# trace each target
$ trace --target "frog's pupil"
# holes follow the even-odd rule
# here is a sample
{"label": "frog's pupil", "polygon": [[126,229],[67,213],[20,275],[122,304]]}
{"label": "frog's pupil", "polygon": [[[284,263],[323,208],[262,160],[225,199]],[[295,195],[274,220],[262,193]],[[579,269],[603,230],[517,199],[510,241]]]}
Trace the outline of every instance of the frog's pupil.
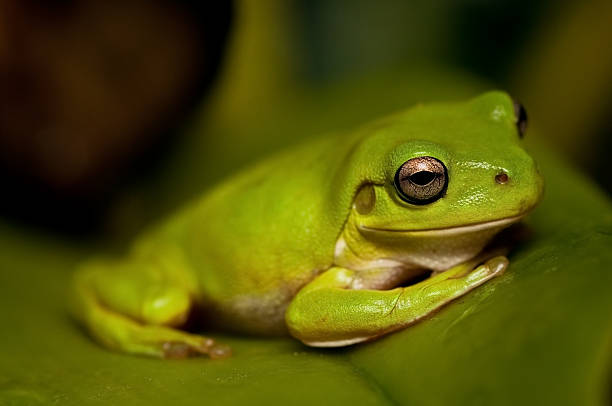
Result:
{"label": "frog's pupil", "polygon": [[413,174],[409,177],[410,181],[417,185],[424,186],[428,184],[434,180],[436,175],[432,172],[426,171],[420,171]]}

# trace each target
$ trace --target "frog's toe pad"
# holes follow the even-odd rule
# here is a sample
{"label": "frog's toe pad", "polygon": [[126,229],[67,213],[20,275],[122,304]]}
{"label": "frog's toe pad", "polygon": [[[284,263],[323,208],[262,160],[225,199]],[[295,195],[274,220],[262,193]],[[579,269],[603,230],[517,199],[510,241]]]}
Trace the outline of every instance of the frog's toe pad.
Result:
{"label": "frog's toe pad", "polygon": [[178,341],[166,341],[162,343],[163,358],[168,359],[182,359],[202,355],[207,355],[212,359],[220,359],[229,357],[232,353],[230,347],[226,345],[217,343],[213,340],[209,338],[203,338],[201,342],[197,344]]}
{"label": "frog's toe pad", "polygon": [[488,260],[485,264],[489,269],[490,273],[495,275],[504,273],[508,266],[509,262],[507,258],[503,256],[498,256]]}
{"label": "frog's toe pad", "polygon": [[230,347],[228,345],[222,344],[215,344],[209,349],[208,354],[211,359],[221,359],[229,357],[232,355],[232,351]]}

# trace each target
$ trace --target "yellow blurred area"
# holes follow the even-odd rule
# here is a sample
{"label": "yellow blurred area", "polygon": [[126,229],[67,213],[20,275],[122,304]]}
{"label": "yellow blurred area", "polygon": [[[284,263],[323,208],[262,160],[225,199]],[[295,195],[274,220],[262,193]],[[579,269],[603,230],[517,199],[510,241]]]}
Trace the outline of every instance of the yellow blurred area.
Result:
{"label": "yellow blurred area", "polygon": [[527,45],[521,61],[517,65],[512,81],[524,96],[525,103],[529,106],[532,117],[550,144],[559,148],[572,160],[591,170],[596,169],[589,160],[594,159],[602,145],[598,131],[601,126],[609,123],[612,111],[612,12],[612,2],[605,0],[568,2],[540,28],[531,43]]}

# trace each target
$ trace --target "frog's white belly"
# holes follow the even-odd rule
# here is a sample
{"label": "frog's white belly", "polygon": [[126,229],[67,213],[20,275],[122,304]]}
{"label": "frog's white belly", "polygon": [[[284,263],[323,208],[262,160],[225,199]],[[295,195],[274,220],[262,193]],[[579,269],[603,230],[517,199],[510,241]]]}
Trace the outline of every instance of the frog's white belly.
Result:
{"label": "frog's white belly", "polygon": [[503,229],[520,220],[520,216],[483,223],[442,229],[420,231],[416,230],[399,231],[379,230],[356,226],[349,222],[337,242],[335,249],[335,264],[344,267],[355,270],[387,269],[395,271],[389,273],[389,278],[396,278],[397,269],[443,271],[468,260],[480,253],[490,240]]}

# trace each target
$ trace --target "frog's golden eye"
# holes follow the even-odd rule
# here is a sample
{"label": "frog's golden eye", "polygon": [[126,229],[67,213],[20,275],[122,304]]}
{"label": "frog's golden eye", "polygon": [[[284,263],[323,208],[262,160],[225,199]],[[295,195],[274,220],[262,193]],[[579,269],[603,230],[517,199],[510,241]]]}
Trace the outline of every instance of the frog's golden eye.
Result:
{"label": "frog's golden eye", "polygon": [[515,113],[515,121],[518,131],[519,137],[522,139],[526,131],[528,119],[526,111],[523,105],[515,100],[513,101]]}
{"label": "frog's golden eye", "polygon": [[395,187],[401,199],[409,203],[417,205],[423,205],[431,203],[439,199],[445,194],[448,183],[448,175],[446,167],[440,160],[427,156],[410,159],[405,162],[396,172],[394,181]]}

